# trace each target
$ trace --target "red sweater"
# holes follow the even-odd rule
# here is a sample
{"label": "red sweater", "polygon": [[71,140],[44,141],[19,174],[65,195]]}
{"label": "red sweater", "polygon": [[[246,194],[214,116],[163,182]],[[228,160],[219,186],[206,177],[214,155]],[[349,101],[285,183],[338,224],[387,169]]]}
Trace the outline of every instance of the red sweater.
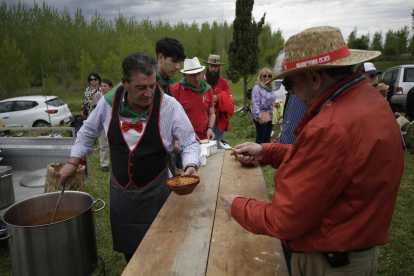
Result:
{"label": "red sweater", "polygon": [[[298,137],[293,145],[275,144],[277,143],[262,144],[264,153],[264,163],[269,164],[278,169],[274,175],[275,189],[272,203],[259,202],[255,200],[241,197],[235,199],[231,207],[232,215],[245,229],[256,234],[262,234],[276,237],[296,251],[313,252],[348,251],[386,244],[388,240],[388,231],[392,217],[397,194],[403,171],[404,163],[400,130],[391,111],[377,90],[366,82],[359,71],[343,79],[319,98],[307,111],[294,132]],[[322,104],[324,99],[339,87],[346,89],[336,99]],[[323,106],[319,113],[314,115],[315,110],[319,105]],[[360,81],[352,85],[353,80]]]}
{"label": "red sweater", "polygon": [[[229,127],[229,122],[230,118],[234,113],[234,108],[232,96],[229,87],[227,80],[219,76],[219,80],[217,84],[212,86],[213,93],[218,97],[219,102],[216,104],[214,109],[216,117],[216,123],[218,128],[220,132],[224,131],[228,131]],[[206,78],[205,74],[202,78]]]}

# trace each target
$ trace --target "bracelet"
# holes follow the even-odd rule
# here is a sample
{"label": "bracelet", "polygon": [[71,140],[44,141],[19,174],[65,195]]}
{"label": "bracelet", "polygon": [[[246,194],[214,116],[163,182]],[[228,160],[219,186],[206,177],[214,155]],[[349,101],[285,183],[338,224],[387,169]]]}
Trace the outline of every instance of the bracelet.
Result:
{"label": "bracelet", "polygon": [[214,132],[214,129],[212,127],[208,127],[207,130],[210,129]]}
{"label": "bracelet", "polygon": [[77,165],[76,164],[69,161],[67,163],[71,164],[77,167],[79,166]]}
{"label": "bracelet", "polygon": [[191,167],[195,169],[196,171],[197,169],[198,168],[194,165],[187,165],[184,170],[184,174],[188,168]]}

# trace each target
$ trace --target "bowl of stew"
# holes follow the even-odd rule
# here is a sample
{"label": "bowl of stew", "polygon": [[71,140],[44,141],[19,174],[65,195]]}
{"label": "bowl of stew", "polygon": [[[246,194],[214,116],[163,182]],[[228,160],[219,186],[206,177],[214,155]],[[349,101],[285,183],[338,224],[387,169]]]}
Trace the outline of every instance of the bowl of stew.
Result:
{"label": "bowl of stew", "polygon": [[189,175],[187,176],[179,176],[168,179],[166,183],[167,187],[171,189],[172,191],[178,195],[184,195],[191,194],[199,183],[200,183],[200,178],[197,176],[193,175]]}

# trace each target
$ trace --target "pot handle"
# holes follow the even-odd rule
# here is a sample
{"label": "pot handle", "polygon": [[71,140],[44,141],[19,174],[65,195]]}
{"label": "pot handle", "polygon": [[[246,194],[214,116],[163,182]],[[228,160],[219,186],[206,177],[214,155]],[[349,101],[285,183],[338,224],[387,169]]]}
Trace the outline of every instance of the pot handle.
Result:
{"label": "pot handle", "polygon": [[10,176],[11,176],[14,174],[12,173],[8,174],[7,174],[0,177],[0,179]]}
{"label": "pot handle", "polygon": [[[10,233],[9,235],[5,236],[7,237],[0,238],[0,240],[5,240],[11,237]],[[6,229],[2,229],[1,231],[0,229],[0,235],[5,234]]]}
{"label": "pot handle", "polygon": [[93,205],[98,201],[102,202],[103,203],[103,207],[99,208],[101,209],[94,210],[92,211],[97,212],[98,212],[102,210],[106,207],[106,203],[102,200],[101,199],[97,199],[93,204]]}

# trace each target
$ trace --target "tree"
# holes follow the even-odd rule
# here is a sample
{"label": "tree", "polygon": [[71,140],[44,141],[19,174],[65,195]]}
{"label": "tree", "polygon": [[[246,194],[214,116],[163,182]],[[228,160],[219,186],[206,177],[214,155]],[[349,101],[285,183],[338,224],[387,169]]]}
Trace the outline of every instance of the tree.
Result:
{"label": "tree", "polygon": [[355,49],[356,47],[355,48],[355,43],[357,31],[357,27],[355,27],[353,31],[349,34],[348,38],[348,42],[347,44],[350,49]]}
{"label": "tree", "polygon": [[382,42],[382,31],[380,30],[379,32],[375,32],[373,36],[371,46],[371,50],[382,51],[383,51]]}
{"label": "tree", "polygon": [[256,74],[259,67],[259,54],[258,37],[262,31],[266,13],[257,24],[252,17],[252,11],[254,3],[254,0],[236,0],[236,16],[233,25],[233,40],[230,44],[228,53],[229,57],[229,68],[227,71],[227,76],[233,83],[237,83],[242,77],[244,81],[244,110],[247,111],[247,85],[250,81],[253,75]]}
{"label": "tree", "polygon": [[96,70],[96,67],[91,58],[88,52],[86,52],[83,50],[82,50],[80,58],[80,60],[77,64],[78,67],[80,71],[81,80],[83,81],[87,81],[87,77]]}
{"label": "tree", "polygon": [[23,54],[18,48],[15,40],[10,41],[9,37],[6,33],[6,35],[1,48],[0,49],[0,85],[4,93],[0,93],[0,94],[3,99],[14,94],[16,90],[25,88],[30,87],[31,79],[31,75],[28,69],[28,63],[26,58]]}
{"label": "tree", "polygon": [[397,52],[399,55],[406,54],[407,50],[407,45],[409,41],[409,28],[408,26],[404,26],[404,27],[397,31],[396,34],[396,44]]}
{"label": "tree", "polygon": [[394,56],[397,54],[396,43],[396,34],[393,30],[389,29],[387,33],[385,34],[384,53],[385,56]]}

